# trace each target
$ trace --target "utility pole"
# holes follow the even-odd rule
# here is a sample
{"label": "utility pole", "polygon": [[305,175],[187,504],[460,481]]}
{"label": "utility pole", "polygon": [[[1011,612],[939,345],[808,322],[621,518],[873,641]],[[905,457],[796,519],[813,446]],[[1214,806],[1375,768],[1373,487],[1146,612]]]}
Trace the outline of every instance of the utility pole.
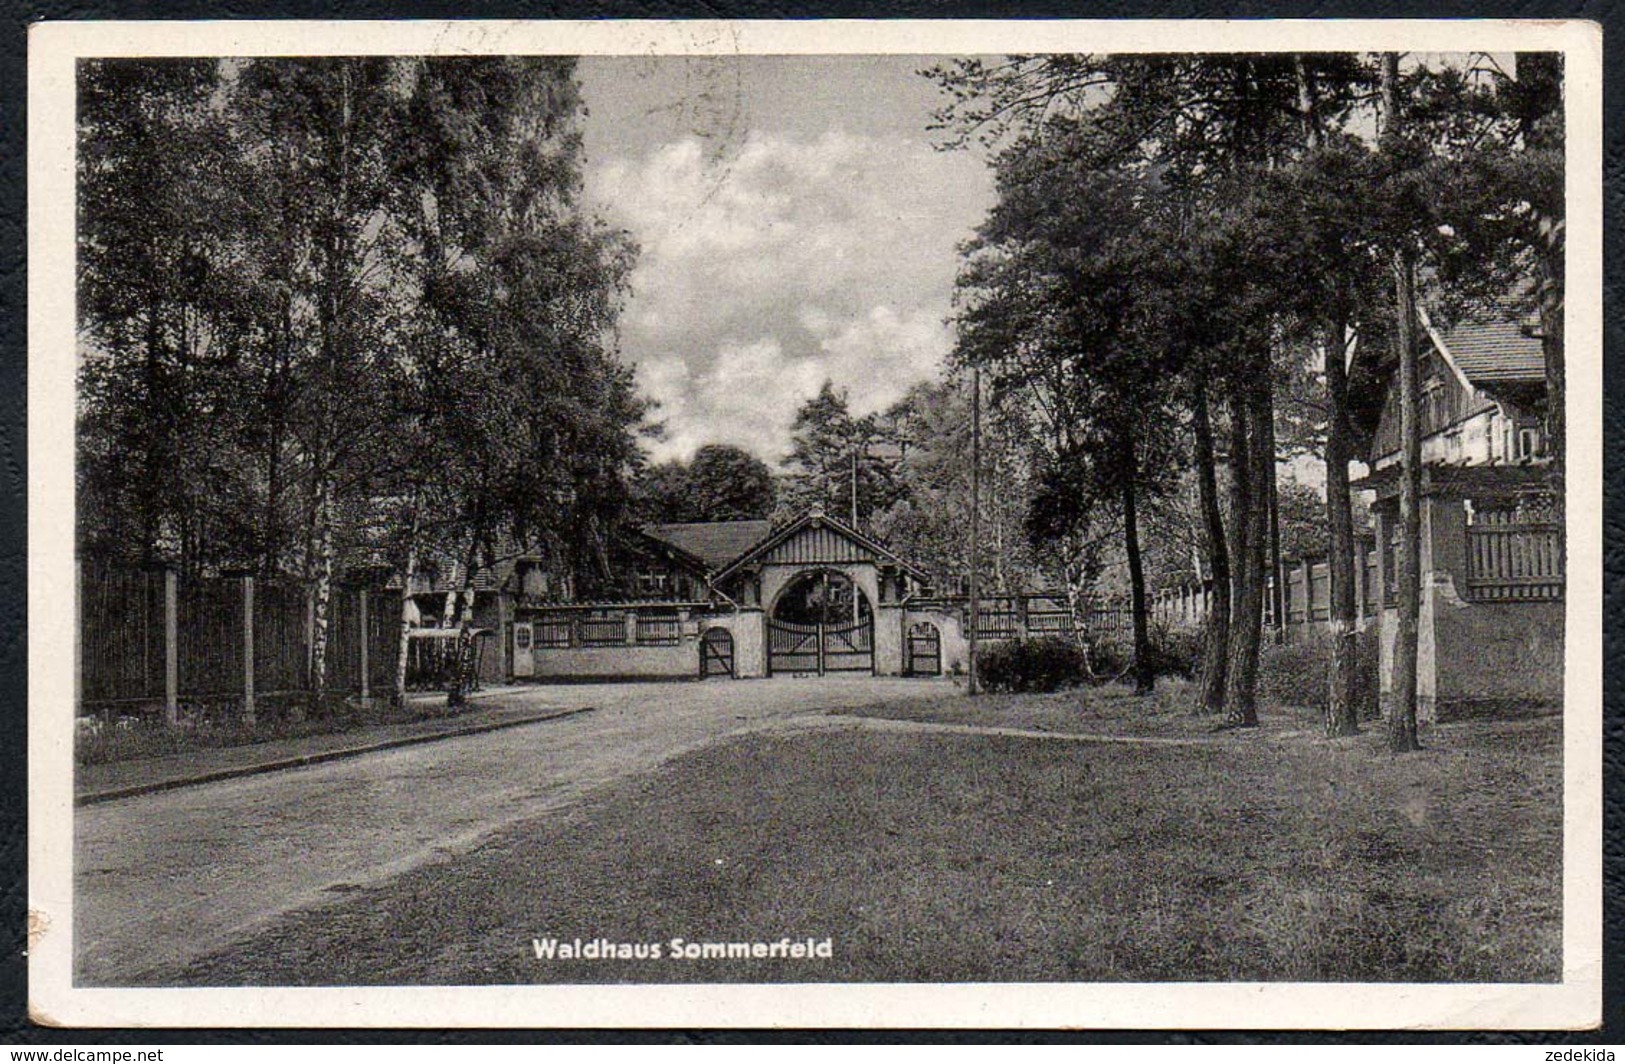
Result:
{"label": "utility pole", "polygon": [[858,528],[858,450],[855,446],[851,452],[851,468],[850,475],[851,479],[850,502],[851,526],[855,532]]}
{"label": "utility pole", "polygon": [[[858,448],[854,447],[851,454],[851,526],[854,531],[858,531]],[[857,584],[852,582],[852,622],[855,626],[861,621],[858,598],[859,594]]]}
{"label": "utility pole", "polygon": [[972,424],[971,527],[969,604],[969,659],[968,692],[973,696],[979,693],[978,656],[979,603],[980,491],[980,377],[979,366],[973,369]]}

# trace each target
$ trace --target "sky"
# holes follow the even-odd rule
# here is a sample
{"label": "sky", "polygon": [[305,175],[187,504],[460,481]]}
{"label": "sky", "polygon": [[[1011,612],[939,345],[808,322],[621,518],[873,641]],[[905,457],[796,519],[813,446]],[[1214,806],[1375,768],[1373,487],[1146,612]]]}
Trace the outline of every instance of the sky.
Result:
{"label": "sky", "polygon": [[700,445],[716,441],[745,447],[775,466],[787,451],[794,410],[828,379],[848,391],[855,414],[886,408],[915,383],[936,378],[954,337],[948,319],[959,246],[993,203],[991,172],[974,152],[938,152],[928,127],[938,90],[916,72],[932,59],[890,55],[822,57],[587,57],[577,69],[585,103],[586,199],[610,224],[627,229],[641,249],[621,323],[621,347],[665,432],[650,448],[655,459],[686,458]]}

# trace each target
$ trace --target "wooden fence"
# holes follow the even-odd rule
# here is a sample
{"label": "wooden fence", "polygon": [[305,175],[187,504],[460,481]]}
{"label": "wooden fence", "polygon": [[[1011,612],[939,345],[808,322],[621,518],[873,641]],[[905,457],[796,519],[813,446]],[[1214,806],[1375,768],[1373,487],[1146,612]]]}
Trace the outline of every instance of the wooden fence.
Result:
{"label": "wooden fence", "polygon": [[556,604],[545,607],[530,607],[527,611],[533,627],[532,648],[540,651],[576,648],[601,648],[625,646],[681,646],[686,621],[707,611],[710,605],[704,602],[670,603],[633,602],[624,604],[598,603],[575,606]]}
{"label": "wooden fence", "polygon": [[[1064,597],[1058,594],[1024,594],[1020,595],[988,595],[979,598],[977,632],[978,640],[991,640],[1071,634],[1073,626],[1072,616]],[[969,600],[965,595],[918,597],[910,600],[909,605],[916,609],[935,610],[958,614],[962,633],[970,633]]]}
{"label": "wooden fence", "polygon": [[[135,570],[85,563],[79,573],[79,700],[81,711],[106,714],[159,709],[173,722],[182,703],[205,700],[233,703],[247,720],[255,719],[259,701],[309,692],[314,623],[313,600],[301,584],[252,578],[190,578],[165,570]],[[401,602],[398,593],[335,588],[331,595],[326,664],[326,689],[336,693],[388,692],[394,685]]]}
{"label": "wooden fence", "polygon": [[[1562,526],[1551,523],[1495,523],[1466,525],[1466,566],[1463,597],[1476,602],[1555,601],[1563,597]],[[1071,632],[1071,618],[1061,597],[1051,596],[991,596],[981,601],[978,638],[988,640]],[[1294,558],[1283,562],[1285,638],[1292,639],[1305,627],[1330,623],[1333,578],[1325,558]],[[1382,560],[1371,537],[1360,536],[1355,591],[1356,615],[1360,624],[1375,616],[1381,607],[1395,605],[1397,559],[1401,556],[1397,541],[1389,544],[1382,588],[1378,586]],[[1152,628],[1173,631],[1203,625],[1214,602],[1210,582],[1190,583],[1157,589],[1149,594],[1148,613]],[[1086,632],[1094,640],[1124,642],[1132,638],[1132,611],[1125,601],[1094,602],[1085,612]],[[1267,628],[1280,630],[1274,614],[1274,574],[1267,574],[1263,621]],[[968,609],[963,598],[930,600],[925,605],[959,607],[968,632]]]}
{"label": "wooden fence", "polygon": [[1562,525],[1549,523],[1477,524],[1468,526],[1466,598],[1476,601],[1540,601],[1562,599],[1564,586]]}

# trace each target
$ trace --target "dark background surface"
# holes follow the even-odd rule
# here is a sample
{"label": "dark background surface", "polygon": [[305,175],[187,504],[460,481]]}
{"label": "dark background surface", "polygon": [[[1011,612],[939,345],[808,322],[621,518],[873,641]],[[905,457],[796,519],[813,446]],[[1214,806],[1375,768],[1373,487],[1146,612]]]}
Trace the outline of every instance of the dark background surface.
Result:
{"label": "dark background surface", "polygon": [[[511,0],[4,0],[0,33],[0,1044],[416,1042],[450,1045],[496,1041],[758,1043],[763,1042],[988,1042],[986,1032],[822,1032],[660,1031],[479,1032],[284,1030],[278,1031],[55,1030],[33,1026],[26,1019],[26,27],[42,19],[751,18],[1563,18],[1597,20],[1604,27],[1604,351],[1616,357],[1625,332],[1625,314],[1613,297],[1620,275],[1625,115],[1625,13],[1620,2],[1117,2],[1096,5],[1054,1],[967,3],[960,0],[799,0],[795,3],[626,0],[519,4]],[[1616,579],[1625,570],[1625,475],[1617,457],[1625,452],[1625,370],[1617,357],[1604,358],[1604,1027],[1598,1033],[1014,1032],[992,1038],[1008,1042],[1534,1043],[1572,1045],[1625,1042],[1620,683],[1625,681],[1625,596]]]}

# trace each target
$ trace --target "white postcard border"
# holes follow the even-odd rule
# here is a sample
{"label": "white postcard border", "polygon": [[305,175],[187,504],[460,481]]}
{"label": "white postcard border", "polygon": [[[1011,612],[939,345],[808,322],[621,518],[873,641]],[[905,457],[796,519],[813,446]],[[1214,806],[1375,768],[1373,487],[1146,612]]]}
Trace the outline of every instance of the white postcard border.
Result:
{"label": "white postcard border", "polygon": [[[96,22],[36,24],[29,39],[28,166],[29,729],[30,1009],[35,1022],[73,1026],[870,1027],[1557,1029],[1593,1027],[1601,1018],[1602,672],[1602,365],[1601,28],[1594,23],[1526,20],[1238,21],[829,21],[814,22],[386,22]],[[1568,301],[1568,563],[1564,737],[1564,979],[1558,984],[1114,984],[704,985],[265,989],[85,989],[72,986],[73,705],[76,683],[74,614],[74,64],[87,56],[358,54],[977,54],[1055,51],[1548,51],[1566,52]]]}

